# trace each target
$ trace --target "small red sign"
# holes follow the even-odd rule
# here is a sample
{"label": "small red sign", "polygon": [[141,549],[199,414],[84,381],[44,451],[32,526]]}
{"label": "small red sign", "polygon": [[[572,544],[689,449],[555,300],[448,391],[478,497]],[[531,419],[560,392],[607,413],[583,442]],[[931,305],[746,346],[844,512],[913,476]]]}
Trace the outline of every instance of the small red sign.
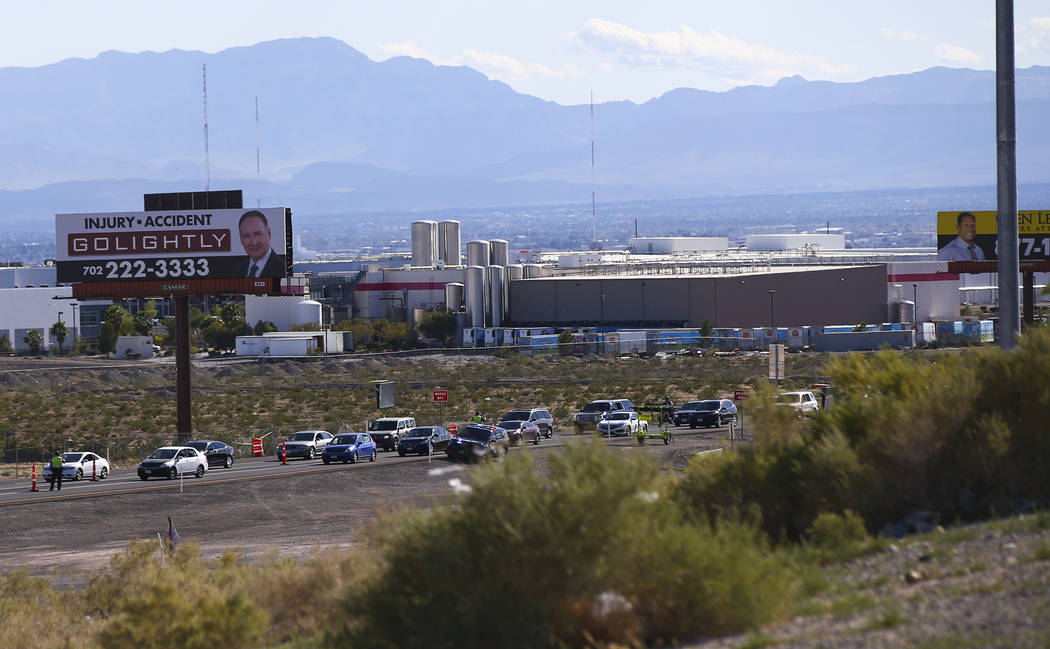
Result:
{"label": "small red sign", "polygon": [[734,390],[734,401],[742,401],[748,399],[748,392],[745,390]]}
{"label": "small red sign", "polygon": [[433,402],[448,402],[448,390],[433,390]]}

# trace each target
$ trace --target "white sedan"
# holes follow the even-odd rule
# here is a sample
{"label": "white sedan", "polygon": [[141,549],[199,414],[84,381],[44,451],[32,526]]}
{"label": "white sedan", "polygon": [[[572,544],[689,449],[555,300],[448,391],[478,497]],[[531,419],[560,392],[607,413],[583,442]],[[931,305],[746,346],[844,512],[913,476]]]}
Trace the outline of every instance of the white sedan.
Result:
{"label": "white sedan", "polygon": [[597,429],[599,434],[617,436],[639,435],[639,430],[647,433],[648,423],[639,419],[637,412],[631,411],[614,411],[607,414],[608,415],[597,424]]}
{"label": "white sedan", "polygon": [[[81,480],[86,477],[90,479],[93,475],[100,479],[106,479],[110,471],[109,461],[92,452],[69,452],[63,454],[62,476],[63,480]],[[43,479],[47,482],[52,482],[52,467],[48,462],[43,468]]]}
{"label": "white sedan", "polygon": [[137,472],[141,480],[147,480],[151,477],[161,477],[172,479],[182,476],[195,476],[201,479],[208,470],[208,463],[206,457],[195,448],[183,446],[172,446],[158,448],[139,464]]}

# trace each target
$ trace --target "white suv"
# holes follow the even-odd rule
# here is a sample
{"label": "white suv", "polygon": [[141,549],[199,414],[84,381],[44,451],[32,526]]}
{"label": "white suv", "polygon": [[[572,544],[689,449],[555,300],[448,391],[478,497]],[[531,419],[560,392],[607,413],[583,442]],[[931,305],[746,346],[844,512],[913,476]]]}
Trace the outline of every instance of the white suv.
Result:
{"label": "white suv", "polygon": [[416,427],[415,419],[411,417],[385,417],[373,420],[367,429],[377,446],[387,451],[392,451],[396,450],[399,440],[404,437],[408,430]]}
{"label": "white suv", "polygon": [[806,415],[814,414],[819,411],[819,403],[814,394],[810,391],[792,391],[778,394],[776,398],[776,405],[795,408],[800,418]]}

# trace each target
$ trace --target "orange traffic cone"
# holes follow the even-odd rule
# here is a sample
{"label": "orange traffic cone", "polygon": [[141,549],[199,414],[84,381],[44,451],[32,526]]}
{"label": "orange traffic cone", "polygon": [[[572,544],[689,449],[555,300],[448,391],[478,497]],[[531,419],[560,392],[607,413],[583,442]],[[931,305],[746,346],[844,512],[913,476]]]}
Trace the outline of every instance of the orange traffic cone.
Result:
{"label": "orange traffic cone", "polygon": [[285,446],[282,442],[281,447],[281,460],[282,464],[287,465],[287,456]]}
{"label": "orange traffic cone", "polygon": [[38,492],[39,490],[37,487],[36,479],[36,475],[35,462],[32,465],[32,473],[31,471],[32,482],[30,492]]}
{"label": "orange traffic cone", "polygon": [[97,475],[96,472],[96,461],[92,459],[92,474],[91,481],[98,481]]}

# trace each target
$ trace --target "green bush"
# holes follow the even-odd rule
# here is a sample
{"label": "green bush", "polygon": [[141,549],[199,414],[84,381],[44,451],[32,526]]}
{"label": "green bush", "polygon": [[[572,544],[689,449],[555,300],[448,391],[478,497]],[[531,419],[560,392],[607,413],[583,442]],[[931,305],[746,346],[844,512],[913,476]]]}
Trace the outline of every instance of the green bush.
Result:
{"label": "green bush", "polygon": [[1050,458],[1050,442],[1042,416],[1050,407],[1050,330],[1034,329],[1024,335],[1013,353],[992,349],[922,355],[886,351],[875,354],[854,354],[829,360],[827,371],[836,387],[835,408],[808,421],[793,421],[788,409],[774,407],[768,390],[759,389],[748,410],[755,444],[723,458],[697,458],[690,464],[674,496],[690,516],[713,521],[728,512],[757,511],[765,531],[780,538],[802,540],[821,514],[855,511],[870,530],[878,530],[919,510],[938,511],[942,520],[968,520],[1050,497],[1050,483],[1043,477]]}
{"label": "green bush", "polygon": [[514,456],[475,475],[472,491],[453,507],[407,515],[386,524],[377,539],[380,568],[372,578],[349,590],[339,608],[346,612],[346,622],[329,636],[327,646],[361,649],[387,647],[536,647],[667,642],[748,629],[786,614],[795,582],[784,556],[770,550],[754,526],[727,522],[714,526],[687,524],[664,494],[667,485],[654,464],[641,457],[616,453],[598,445],[572,445],[565,454],[550,457],[546,476],[537,471],[526,454]]}

